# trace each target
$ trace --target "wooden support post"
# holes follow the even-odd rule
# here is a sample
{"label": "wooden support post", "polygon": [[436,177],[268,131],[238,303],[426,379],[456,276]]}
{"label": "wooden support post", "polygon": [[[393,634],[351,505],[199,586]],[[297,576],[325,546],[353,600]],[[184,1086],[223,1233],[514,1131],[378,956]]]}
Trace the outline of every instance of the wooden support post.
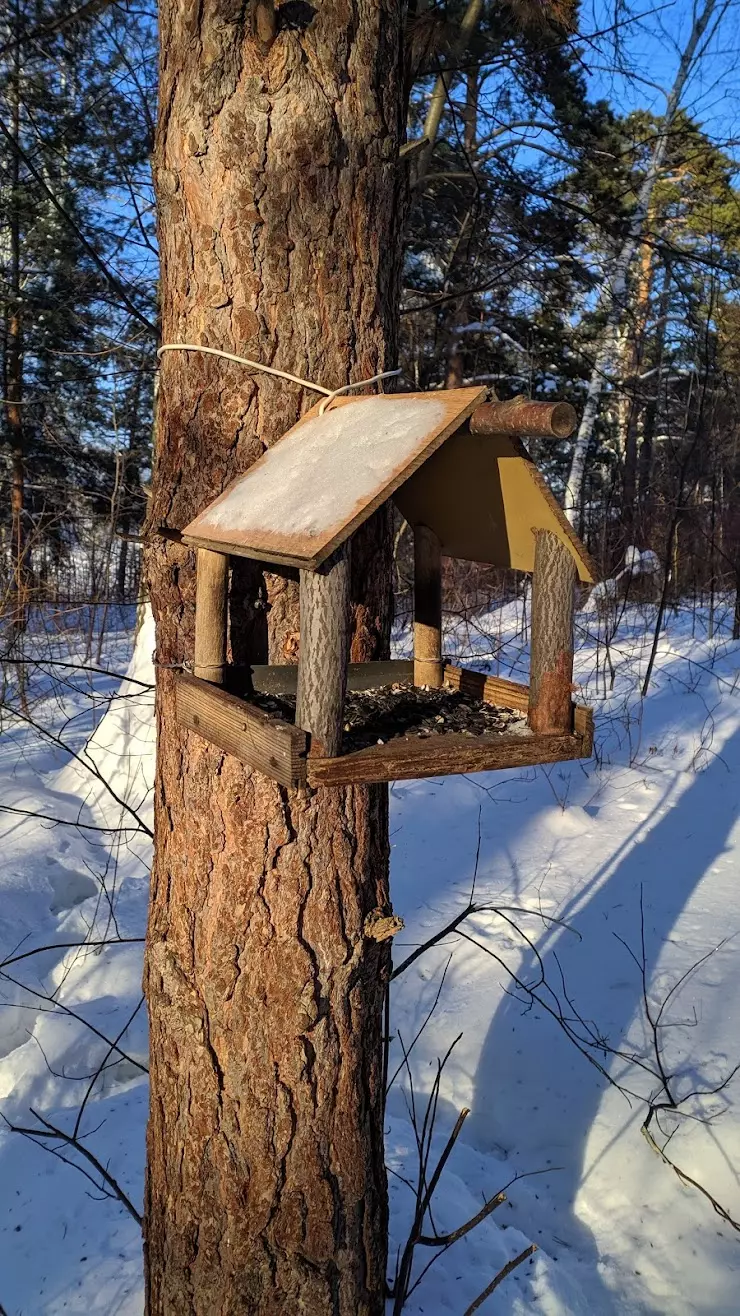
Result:
{"label": "wooden support post", "polygon": [[441,687],[443,683],[442,644],[442,613],[441,546],[437,535],[426,526],[419,524],[414,527],[414,685],[421,686]]}
{"label": "wooden support post", "polygon": [[300,571],[300,640],[296,724],[311,735],[310,755],[329,758],[337,757],[341,750],[350,638],[350,564],[349,545],[345,544],[315,571]]}
{"label": "wooden support post", "polygon": [[530,688],[528,718],[530,728],[537,734],[563,733],[572,731],[573,630],[576,566],[573,556],[563,542],[553,532],[540,530],[536,534],[532,595]]}
{"label": "wooden support post", "polygon": [[223,685],[226,656],[227,624],[227,599],[229,560],[228,555],[205,549],[197,549],[197,569],[194,676],[218,685]]}

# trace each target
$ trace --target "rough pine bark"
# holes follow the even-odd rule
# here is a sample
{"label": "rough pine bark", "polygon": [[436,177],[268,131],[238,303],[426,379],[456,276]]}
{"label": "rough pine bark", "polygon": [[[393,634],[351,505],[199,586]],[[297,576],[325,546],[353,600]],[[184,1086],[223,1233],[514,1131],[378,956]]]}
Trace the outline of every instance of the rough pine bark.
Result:
{"label": "rough pine bark", "polygon": [[[382,1128],[382,1005],[389,965],[388,947],[363,935],[367,916],[388,904],[387,794],[384,787],[288,791],[176,726],[173,664],[193,662],[195,557],[182,546],[160,536],[149,557],[148,573],[157,626],[158,755],[155,853],[145,975],[151,1030],[151,1085],[145,1230],[148,1316],[237,1316],[295,1313],[380,1316],[384,1305],[387,1211]],[[161,97],[155,165],[161,246],[163,342],[197,342],[247,355],[332,387],[388,369],[394,362],[400,226],[398,151],[404,119],[401,86],[401,0],[322,0],[276,9],[275,39],[265,38],[264,14],[232,0],[163,0],[161,7]],[[315,399],[299,388],[212,358],[169,352],[162,361],[158,448],[149,525],[181,528],[284,432]],[[231,573],[230,646],[235,660],[295,657],[297,582],[263,575],[255,564],[234,560]],[[386,656],[390,606],[389,524],[381,514],[352,543],[353,660]]]}
{"label": "rough pine bark", "polygon": [[297,690],[296,724],[311,734],[310,754],[334,758],[340,753],[349,656],[350,574],[351,547],[344,543],[316,572],[300,571],[300,661]]}
{"label": "rough pine bark", "polygon": [[528,724],[536,734],[564,733],[572,730],[572,690],[574,650],[574,608],[577,573],[574,559],[561,540],[552,532],[541,530],[536,532],[534,567],[532,582],[530,686]]}

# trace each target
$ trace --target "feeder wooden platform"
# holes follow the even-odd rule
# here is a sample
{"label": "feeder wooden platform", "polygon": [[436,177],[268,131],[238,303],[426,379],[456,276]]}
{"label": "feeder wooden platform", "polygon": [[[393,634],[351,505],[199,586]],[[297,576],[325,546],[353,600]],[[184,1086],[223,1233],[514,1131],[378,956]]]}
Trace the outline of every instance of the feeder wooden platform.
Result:
{"label": "feeder wooden platform", "polygon": [[[527,766],[590,757],[593,744],[593,717],[590,709],[573,705],[571,732],[544,734],[522,732],[475,735],[456,733],[403,737],[329,758],[309,756],[310,735],[293,724],[264,711],[253,702],[227,692],[185,672],[177,677],[177,716],[181,724],[285,786],[345,785],[442,776]],[[445,686],[497,707],[514,709],[526,714],[529,703],[529,686],[446,665],[443,676]],[[413,661],[395,661],[349,665],[348,689],[365,690],[412,679]],[[297,666],[256,666],[251,670],[254,690],[266,694],[296,694]]]}

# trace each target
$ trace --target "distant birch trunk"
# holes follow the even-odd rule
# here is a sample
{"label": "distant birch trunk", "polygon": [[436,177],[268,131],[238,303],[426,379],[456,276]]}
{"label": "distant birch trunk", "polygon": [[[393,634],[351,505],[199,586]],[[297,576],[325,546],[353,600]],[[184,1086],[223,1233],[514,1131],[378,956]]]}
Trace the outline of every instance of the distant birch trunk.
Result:
{"label": "distant birch trunk", "polygon": [[670,261],[665,262],[662,283],[657,310],[656,328],[652,348],[652,360],[655,373],[651,384],[650,397],[645,409],[639,458],[638,483],[638,501],[642,534],[651,521],[651,511],[649,503],[653,471],[653,443],[658,413],[658,407],[663,375],[667,318],[670,298],[672,274]]}
{"label": "distant birch trunk", "polygon": [[[646,226],[652,195],[664,161],[670,133],[689,76],[698,56],[699,47],[717,7],[717,0],[705,0],[703,7],[696,15],[690,36],[681,58],[674,83],[668,100],[661,130],[657,136],[626,239],[600,291],[598,309],[608,311],[591,373],[582,419],[575,439],[565,498],[565,512],[572,524],[578,521],[580,513],[586,458],[599,410],[600,402],[605,383],[614,368],[617,348],[617,330],[625,305],[628,275]],[[728,7],[726,1],[721,7],[720,14]]]}
{"label": "distant birch trunk", "polygon": [[638,262],[633,330],[628,339],[627,364],[626,372],[630,377],[631,388],[628,395],[623,395],[620,411],[623,419],[622,446],[623,470],[623,497],[622,520],[631,533],[636,514],[639,445],[644,417],[644,407],[640,394],[640,377],[645,367],[646,337],[655,270],[655,255],[651,243],[642,242]]}

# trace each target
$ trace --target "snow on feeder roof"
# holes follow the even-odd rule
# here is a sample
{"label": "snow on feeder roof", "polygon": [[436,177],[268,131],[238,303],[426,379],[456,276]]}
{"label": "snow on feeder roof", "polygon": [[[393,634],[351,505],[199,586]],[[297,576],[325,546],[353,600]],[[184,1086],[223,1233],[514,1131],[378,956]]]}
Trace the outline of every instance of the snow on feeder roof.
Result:
{"label": "snow on feeder roof", "polygon": [[306,569],[315,569],[371,515],[467,418],[484,397],[485,390],[478,387],[444,392],[338,399],[322,416],[319,404],[183,530],[184,542]]}

